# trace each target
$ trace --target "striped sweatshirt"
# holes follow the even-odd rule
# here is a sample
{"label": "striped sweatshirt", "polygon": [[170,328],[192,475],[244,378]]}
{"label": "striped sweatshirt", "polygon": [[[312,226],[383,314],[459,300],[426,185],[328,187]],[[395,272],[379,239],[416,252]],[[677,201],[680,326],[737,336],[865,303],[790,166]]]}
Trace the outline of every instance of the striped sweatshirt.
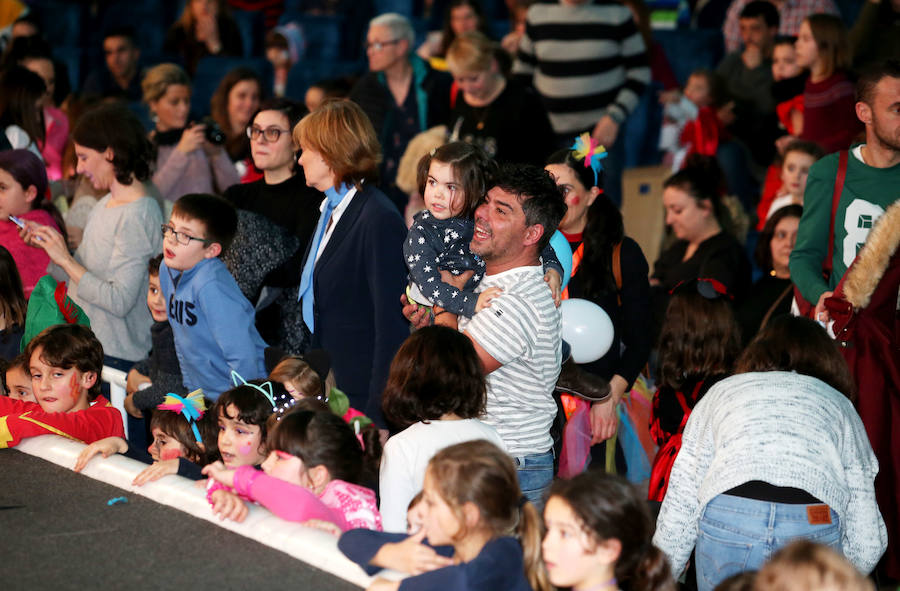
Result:
{"label": "striped sweatshirt", "polygon": [[476,291],[495,286],[503,289],[503,293],[470,319],[459,316],[459,328],[502,365],[486,376],[487,388],[486,414],[481,420],[496,429],[511,455],[520,456],[543,453],[551,449],[554,444],[549,432],[557,410],[552,395],[560,371],[561,359],[561,315],[544,280],[542,266],[524,266],[485,276]]}
{"label": "striped sweatshirt", "polygon": [[644,42],[634,22],[629,8],[622,4],[607,0],[600,0],[595,4],[536,4],[528,8],[526,30],[521,40],[512,73],[533,84],[542,99],[556,134],[573,134],[592,129],[599,119],[608,114],[619,124],[634,109],[651,76]]}

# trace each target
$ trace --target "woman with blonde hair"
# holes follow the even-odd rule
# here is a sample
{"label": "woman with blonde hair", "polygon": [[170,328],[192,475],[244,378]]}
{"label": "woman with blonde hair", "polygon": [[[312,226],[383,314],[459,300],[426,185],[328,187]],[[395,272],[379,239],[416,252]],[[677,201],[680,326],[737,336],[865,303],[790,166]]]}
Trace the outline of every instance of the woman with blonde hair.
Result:
{"label": "woman with blonde hair", "polygon": [[172,203],[183,195],[191,193],[222,194],[228,187],[239,182],[238,172],[222,145],[216,145],[207,140],[207,125],[188,123],[191,93],[190,79],[185,71],[175,64],[163,63],[148,70],[142,82],[143,98],[150,110],[156,127],[150,134],[150,139],[156,150],[152,181],[164,199]]}
{"label": "woman with blonde hair", "polygon": [[330,100],[303,118],[292,131],[301,152],[298,162],[303,168],[307,185],[325,193],[320,215],[302,270],[299,294],[304,322],[312,334],[312,345],[326,350],[331,355],[336,381],[346,393],[353,407],[359,409],[384,429],[380,402],[391,360],[408,333],[408,327],[397,302],[406,285],[406,268],[401,254],[406,228],[396,208],[374,183],[381,158],[381,150],[372,124],[359,106],[347,100]]}
{"label": "woman with blonde hair", "polygon": [[543,166],[544,160],[555,144],[555,138],[545,110],[537,94],[530,88],[513,79],[505,78],[497,61],[498,45],[479,32],[461,34],[450,46],[446,57],[449,69],[455,81],[451,91],[451,110],[448,125],[451,131],[450,141],[460,140],[478,145],[490,156],[500,161],[530,163]]}

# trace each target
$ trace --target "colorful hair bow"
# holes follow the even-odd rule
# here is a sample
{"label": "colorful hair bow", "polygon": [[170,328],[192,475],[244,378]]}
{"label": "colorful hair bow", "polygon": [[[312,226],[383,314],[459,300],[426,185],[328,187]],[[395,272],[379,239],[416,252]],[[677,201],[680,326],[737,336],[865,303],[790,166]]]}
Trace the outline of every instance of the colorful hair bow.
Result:
{"label": "colorful hair bow", "polygon": [[584,166],[592,168],[594,175],[594,185],[597,186],[599,182],[599,171],[603,169],[600,160],[609,156],[605,147],[599,144],[589,133],[585,132],[576,138],[574,143],[570,148],[573,152],[574,157],[579,160],[584,159]]}
{"label": "colorful hair bow", "polygon": [[184,415],[190,425],[197,442],[202,444],[202,439],[197,426],[197,422],[203,415],[206,409],[203,393],[200,388],[183,397],[173,393],[168,393],[165,398],[163,403],[156,407],[161,410],[167,410]]}
{"label": "colorful hair bow", "polygon": [[243,379],[236,371],[232,370],[231,375],[233,383],[236,387],[243,385],[256,389],[264,396],[265,396],[272,406],[274,411],[278,406],[274,399],[273,390],[271,382],[267,381],[260,385],[250,383]]}

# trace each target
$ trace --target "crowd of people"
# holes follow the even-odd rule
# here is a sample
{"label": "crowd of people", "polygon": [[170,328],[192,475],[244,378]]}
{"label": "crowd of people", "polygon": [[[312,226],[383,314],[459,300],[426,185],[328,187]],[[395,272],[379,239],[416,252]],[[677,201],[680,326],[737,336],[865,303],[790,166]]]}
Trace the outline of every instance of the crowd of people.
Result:
{"label": "crowd of people", "polygon": [[[368,72],[316,82],[304,96],[288,96],[290,72],[303,65],[302,29],[266,14],[265,57],[273,63],[274,81],[245,66],[225,73],[203,118],[192,113],[192,86],[204,60],[245,54],[241,33],[223,0],[190,0],[165,37],[166,61],[144,62],[134,29],[116,28],[103,32],[104,61],[75,89],[59,90],[60,67],[37,19],[26,11],[12,22],[0,69],[0,309],[0,448],[50,432],[87,444],[74,468],[120,453],[146,464],[135,485],[173,475],[205,481],[210,511],[241,522],[254,502],[278,516],[341,536],[338,548],[372,575],[387,567],[411,575],[402,581],[375,578],[370,589],[675,589],[817,589],[824,577],[841,589],[862,590],[900,580],[898,345],[900,133],[900,63],[889,31],[900,19],[896,1],[869,0],[850,30],[830,2],[734,0],[722,15],[726,55],[715,69],[696,70],[679,90],[640,1],[507,2],[510,35],[495,41],[479,0],[428,1],[446,25],[419,46],[408,14],[374,15],[364,35]],[[651,132],[660,162],[671,169],[658,204],[669,228],[661,252],[648,252],[626,233],[621,206],[628,122],[648,92],[665,120]],[[565,300],[588,300],[610,319],[609,350],[576,364],[577,344],[563,340]],[[106,366],[126,372],[126,428],[99,377]],[[643,395],[650,408],[635,424],[634,403]],[[324,2],[309,11],[333,13],[339,3]],[[636,452],[650,468],[637,477]],[[573,467],[572,445],[584,450]]]}

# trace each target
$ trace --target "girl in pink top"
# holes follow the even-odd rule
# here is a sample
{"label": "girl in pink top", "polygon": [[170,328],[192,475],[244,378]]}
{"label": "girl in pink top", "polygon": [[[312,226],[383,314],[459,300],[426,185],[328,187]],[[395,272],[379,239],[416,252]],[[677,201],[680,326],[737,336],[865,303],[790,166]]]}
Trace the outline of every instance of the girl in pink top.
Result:
{"label": "girl in pink top", "polygon": [[19,227],[10,217],[22,220],[30,220],[42,225],[48,225],[62,232],[65,238],[64,224],[58,211],[48,199],[48,179],[44,164],[38,156],[25,148],[0,152],[0,244],[8,249],[14,260],[22,280],[24,292],[27,299],[40,277],[47,273],[47,267],[50,260],[44,249],[28,245],[19,236]]}
{"label": "girl in pink top", "polygon": [[[268,454],[260,472],[251,466],[242,466],[234,470],[219,462],[205,467],[204,473],[221,483],[232,488],[240,495],[261,504],[283,519],[309,524],[337,533],[355,528],[383,529],[373,490],[357,484],[362,473],[367,457],[353,431],[341,418],[327,411],[297,409],[284,415],[270,434],[267,442]],[[247,511],[236,513],[236,521],[242,521]]]}

